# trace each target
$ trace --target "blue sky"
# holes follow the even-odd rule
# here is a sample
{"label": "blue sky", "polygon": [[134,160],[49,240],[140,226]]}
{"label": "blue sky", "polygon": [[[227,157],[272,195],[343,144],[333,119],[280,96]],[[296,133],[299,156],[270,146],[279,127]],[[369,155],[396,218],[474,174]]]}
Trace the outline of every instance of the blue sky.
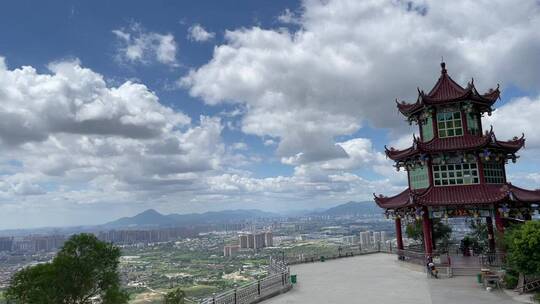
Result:
{"label": "blue sky", "polygon": [[478,89],[486,91],[500,83],[503,92],[498,111],[484,120],[485,127],[491,123],[502,140],[525,132],[528,144],[518,163],[507,168],[511,178],[519,186],[537,188],[540,181],[539,164],[535,157],[540,141],[533,123],[540,113],[540,34],[535,30],[540,24],[539,4],[531,0],[516,8],[510,1],[480,1],[473,4],[463,1],[447,4],[428,1],[402,1],[306,0],[302,1],[23,1],[2,2],[0,9],[0,141],[3,154],[0,158],[0,229],[54,225],[96,224],[151,208],[167,213],[182,213],[235,208],[256,208],[275,211],[331,206],[351,200],[370,200],[372,193],[396,194],[407,184],[403,174],[396,172],[383,153],[385,145],[406,147],[416,129],[408,126],[395,108],[394,99],[415,101],[418,86],[428,91],[438,78],[440,58],[444,56],[450,75],[464,86],[473,76]]}

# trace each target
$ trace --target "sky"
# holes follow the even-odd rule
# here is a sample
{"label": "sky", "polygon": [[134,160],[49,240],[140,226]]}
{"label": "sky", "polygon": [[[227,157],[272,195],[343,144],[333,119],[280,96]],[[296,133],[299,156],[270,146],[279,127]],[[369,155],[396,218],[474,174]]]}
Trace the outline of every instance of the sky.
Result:
{"label": "sky", "polygon": [[503,94],[493,115],[483,118],[484,129],[492,125],[499,139],[506,140],[525,132],[526,144],[517,163],[506,166],[510,181],[515,185],[536,189],[540,184],[539,162],[540,135],[535,124],[540,112],[540,1],[481,1],[319,0],[285,1],[244,0],[232,1],[2,1],[0,11],[0,229],[98,224],[153,208],[164,213],[186,213],[228,209],[259,209],[276,212],[326,207],[349,201],[371,201],[373,193],[395,194],[407,187],[406,175],[396,171],[384,154],[384,145],[406,148],[417,130],[406,123],[395,107],[395,99],[415,102],[418,87],[428,92],[440,75],[440,61],[445,60],[450,76],[464,86],[472,79],[481,92],[500,85]]}

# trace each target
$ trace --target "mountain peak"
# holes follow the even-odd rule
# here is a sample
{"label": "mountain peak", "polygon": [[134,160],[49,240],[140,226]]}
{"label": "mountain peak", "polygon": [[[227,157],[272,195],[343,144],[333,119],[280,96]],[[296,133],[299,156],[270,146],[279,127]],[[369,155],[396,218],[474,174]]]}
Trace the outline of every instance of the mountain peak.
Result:
{"label": "mountain peak", "polygon": [[163,215],[154,209],[148,209],[138,214],[137,215],[137,216],[144,215],[161,215],[159,216]]}

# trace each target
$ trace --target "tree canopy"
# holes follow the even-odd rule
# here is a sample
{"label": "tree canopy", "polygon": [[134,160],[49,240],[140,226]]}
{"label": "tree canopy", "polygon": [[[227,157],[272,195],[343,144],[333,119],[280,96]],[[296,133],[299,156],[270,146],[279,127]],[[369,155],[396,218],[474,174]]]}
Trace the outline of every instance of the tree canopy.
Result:
{"label": "tree canopy", "polygon": [[528,275],[536,275],[540,274],[540,221],[526,221],[525,223],[513,226],[505,234],[505,243],[507,252],[507,256],[506,260],[509,267],[521,273]]}
{"label": "tree canopy", "polygon": [[467,247],[471,245],[475,252],[483,252],[487,251],[489,246],[488,241],[488,228],[486,223],[479,220],[472,220],[469,225],[471,232],[466,235],[464,240],[467,239],[469,243]]}
{"label": "tree canopy", "polygon": [[[433,243],[439,242],[443,242],[449,239],[452,231],[451,227],[445,224],[439,219],[433,219]],[[423,244],[424,241],[423,236],[422,220],[417,220],[413,223],[409,223],[406,227],[406,233],[408,237],[421,242]]]}
{"label": "tree canopy", "polygon": [[88,304],[97,302],[104,304],[120,304],[127,303],[128,295],[120,289],[120,281],[118,271],[120,252],[118,248],[111,244],[100,241],[92,234],[80,234],[73,236],[66,242],[52,262],[25,268],[14,275],[6,292],[6,296],[11,303],[24,304],[58,303],[69,304]]}
{"label": "tree canopy", "polygon": [[177,288],[173,290],[164,295],[164,304],[184,304],[185,302],[185,292],[179,288]]}

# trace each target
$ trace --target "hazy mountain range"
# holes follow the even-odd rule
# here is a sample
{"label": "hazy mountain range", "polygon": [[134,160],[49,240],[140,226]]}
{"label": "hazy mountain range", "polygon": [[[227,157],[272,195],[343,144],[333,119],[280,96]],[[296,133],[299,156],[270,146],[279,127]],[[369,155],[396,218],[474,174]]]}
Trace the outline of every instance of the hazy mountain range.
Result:
{"label": "hazy mountain range", "polygon": [[373,202],[354,202],[352,201],[347,203],[336,206],[323,211],[312,213],[318,215],[338,216],[345,215],[367,215],[382,214],[383,211]]}
{"label": "hazy mountain range", "polygon": [[235,222],[246,220],[250,220],[262,218],[276,218],[281,216],[278,214],[257,210],[228,210],[202,213],[182,214],[171,214],[165,215],[160,213],[153,209],[149,209],[132,217],[125,217],[102,225],[103,228],[138,227],[170,227],[177,226],[198,225]]}
{"label": "hazy mountain range", "polygon": [[353,215],[369,214],[374,215],[382,213],[382,210],[376,206],[375,202],[350,202],[326,209],[297,210],[280,213],[274,213],[253,209],[231,210],[186,214],[172,214],[164,215],[153,209],[149,209],[134,216],[121,218],[102,225],[71,226],[69,227],[47,227],[23,229],[16,229],[0,230],[0,236],[21,236],[31,234],[67,234],[85,232],[90,232],[110,229],[133,228],[155,228],[213,224],[231,223],[266,218],[294,217],[305,216],[330,216]]}
{"label": "hazy mountain range", "polygon": [[100,226],[108,229],[114,228],[131,227],[165,227],[227,223],[232,223],[250,220],[267,218],[278,218],[288,216],[300,216],[304,215],[319,216],[334,216],[347,215],[370,214],[380,214],[382,211],[372,202],[349,202],[324,210],[315,210],[297,211],[285,214],[272,213],[254,209],[228,210],[201,213],[183,214],[172,214],[164,215],[153,209],[150,209],[131,217],[125,217]]}

